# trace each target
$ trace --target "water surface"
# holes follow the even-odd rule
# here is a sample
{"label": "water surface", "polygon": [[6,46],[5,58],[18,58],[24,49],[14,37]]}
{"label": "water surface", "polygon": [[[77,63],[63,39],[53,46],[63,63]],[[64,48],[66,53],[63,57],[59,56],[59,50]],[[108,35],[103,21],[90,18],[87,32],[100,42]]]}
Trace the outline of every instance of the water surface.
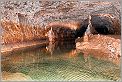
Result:
{"label": "water surface", "polygon": [[50,80],[54,81],[55,80],[65,80],[63,81],[71,80],[75,80],[73,81],[80,80],[119,80],[120,78],[120,66],[110,61],[100,58],[99,59],[90,54],[87,56],[86,56],[81,52],[77,51],[75,48],[75,43],[71,41],[67,42],[56,42],[55,44],[49,43],[50,44],[43,48],[41,48],[33,49],[25,51],[21,51],[16,53],[12,53],[7,57],[2,57],[2,72],[18,73],[22,73],[31,77],[32,80],[48,81]]}

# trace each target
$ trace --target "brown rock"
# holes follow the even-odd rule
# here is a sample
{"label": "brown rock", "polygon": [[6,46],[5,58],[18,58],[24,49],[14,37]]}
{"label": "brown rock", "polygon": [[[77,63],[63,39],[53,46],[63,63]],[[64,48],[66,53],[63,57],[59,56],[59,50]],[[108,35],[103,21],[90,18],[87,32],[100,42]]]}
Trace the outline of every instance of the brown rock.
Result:
{"label": "brown rock", "polygon": [[31,77],[24,74],[20,73],[12,73],[6,72],[2,72],[2,80],[5,81],[28,81],[33,79],[29,78]]}

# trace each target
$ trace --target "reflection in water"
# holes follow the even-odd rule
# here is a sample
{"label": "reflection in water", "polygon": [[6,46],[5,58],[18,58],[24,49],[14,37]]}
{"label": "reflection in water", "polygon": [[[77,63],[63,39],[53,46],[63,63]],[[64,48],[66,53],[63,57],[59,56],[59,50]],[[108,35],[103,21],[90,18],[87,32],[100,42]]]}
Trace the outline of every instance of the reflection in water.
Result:
{"label": "reflection in water", "polygon": [[58,42],[49,42],[48,48],[47,46],[46,48],[51,54],[52,55],[56,46],[56,43]]}
{"label": "reflection in water", "polygon": [[74,41],[66,42],[61,42],[58,41],[54,42],[49,42],[49,44],[46,48],[48,52],[49,51],[51,54],[51,55],[55,54],[53,55],[58,54],[66,53],[68,50],[68,52],[75,48],[75,44],[74,46],[75,42]]}
{"label": "reflection in water", "polygon": [[[49,43],[49,45],[45,48],[34,49],[29,51],[24,51],[16,53],[14,53],[10,56],[5,58],[7,59],[3,61],[2,62],[2,72],[17,73],[22,73],[30,77],[31,77],[32,80],[38,80],[42,81],[49,80],[66,80],[64,81],[71,80],[116,80],[120,79],[120,67],[117,65],[109,61],[101,59],[98,59],[92,55],[86,55],[76,50],[75,51],[75,47],[74,42],[56,42],[54,43]],[[3,75],[3,77],[7,78],[8,77]]]}

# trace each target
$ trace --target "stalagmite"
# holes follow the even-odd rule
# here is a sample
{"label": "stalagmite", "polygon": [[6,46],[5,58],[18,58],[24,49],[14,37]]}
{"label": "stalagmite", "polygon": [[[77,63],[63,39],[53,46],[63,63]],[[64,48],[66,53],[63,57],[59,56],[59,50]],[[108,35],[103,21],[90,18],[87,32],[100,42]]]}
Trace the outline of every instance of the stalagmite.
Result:
{"label": "stalagmite", "polygon": [[51,28],[47,34],[50,42],[54,42],[55,40],[55,35],[52,29],[52,26]]}
{"label": "stalagmite", "polygon": [[89,14],[89,17],[88,26],[86,30],[86,34],[89,34],[87,35],[91,34],[91,26],[92,28],[91,20],[91,16]]}
{"label": "stalagmite", "polygon": [[92,28],[91,20],[91,16],[89,14],[89,19],[88,26],[85,33],[83,41],[86,42],[88,42],[89,37],[92,33],[91,27]]}

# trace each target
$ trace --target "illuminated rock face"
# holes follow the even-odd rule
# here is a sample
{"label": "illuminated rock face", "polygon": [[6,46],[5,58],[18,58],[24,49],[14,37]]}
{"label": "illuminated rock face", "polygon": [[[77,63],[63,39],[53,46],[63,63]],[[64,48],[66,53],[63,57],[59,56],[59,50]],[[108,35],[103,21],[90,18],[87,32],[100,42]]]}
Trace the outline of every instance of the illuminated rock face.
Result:
{"label": "illuminated rock face", "polygon": [[34,41],[38,40],[46,38],[45,37],[43,31],[40,27],[33,27],[28,25],[24,26],[26,25],[21,26],[18,24],[11,22],[4,21],[3,23],[2,21],[2,27],[4,31],[3,30],[2,36],[3,44],[16,43],[24,42],[29,41],[33,41],[36,40]]}
{"label": "illuminated rock face", "polygon": [[[89,37],[89,40],[87,41],[81,41],[83,40],[77,41],[76,45],[76,49],[79,49],[83,51],[84,52],[92,52],[92,54],[97,54],[98,56],[98,51],[103,52],[101,53],[105,53],[102,55],[112,56],[116,58],[119,58],[117,57],[121,56],[120,40],[120,35],[116,36],[118,35],[110,35],[112,36],[106,35],[108,36],[102,35],[96,35]],[[96,52],[93,52],[94,51]]]}
{"label": "illuminated rock face", "polygon": [[[91,2],[87,1],[45,1],[32,1],[34,2],[29,1],[25,2],[19,1],[7,1],[3,2],[5,1],[1,2],[2,15],[1,23],[3,32],[2,37],[3,41],[2,42],[6,44],[11,43],[15,43],[27,41],[38,40],[45,38],[45,33],[47,33],[47,28],[44,28],[50,24],[50,23],[54,22],[58,22],[60,23],[59,24],[54,23],[52,24],[54,31],[57,31],[55,33],[63,33],[61,34],[62,35],[58,34],[58,39],[71,38],[73,38],[82,37],[87,28],[88,22],[87,17],[88,19],[89,14],[91,14],[93,15],[92,19],[93,19],[92,23],[94,27],[98,32],[98,33],[102,31],[98,28],[101,27],[99,23],[96,25],[97,20],[94,17],[95,14],[100,14],[102,13],[107,14],[109,13],[113,18],[112,19],[107,17],[108,18],[104,17],[104,18],[110,22],[107,27],[105,29],[105,32],[110,33],[108,32],[113,33],[113,29],[115,34],[120,34],[120,13],[119,2],[99,2],[95,1]],[[106,29],[109,25],[111,27],[107,29]],[[59,32],[57,30],[59,27]],[[61,24],[60,21],[62,22]]]}

